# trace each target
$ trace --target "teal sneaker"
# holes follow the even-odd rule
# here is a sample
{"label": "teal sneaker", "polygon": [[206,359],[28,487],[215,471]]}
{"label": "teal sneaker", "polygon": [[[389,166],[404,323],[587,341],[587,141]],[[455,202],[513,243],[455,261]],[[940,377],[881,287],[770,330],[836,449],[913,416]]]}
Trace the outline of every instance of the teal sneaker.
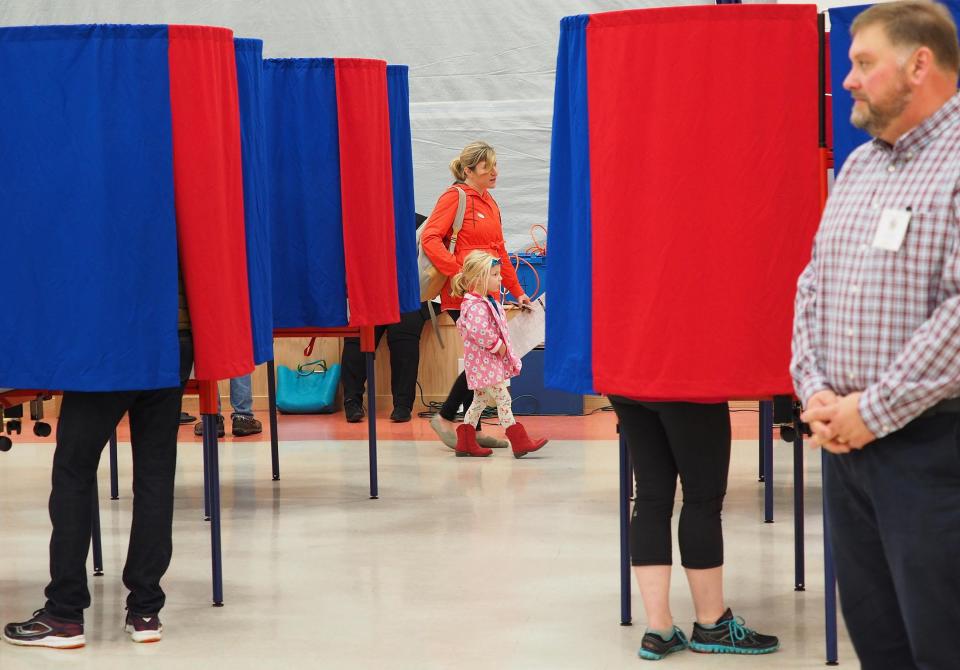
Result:
{"label": "teal sneaker", "polygon": [[688,642],[683,632],[674,625],[673,634],[668,640],[663,639],[659,634],[648,631],[644,634],[641,646],[637,653],[639,657],[646,660],[659,660],[672,653],[684,650],[688,647]]}
{"label": "teal sneaker", "polygon": [[714,626],[705,626],[695,623],[689,644],[691,650],[700,653],[718,653],[755,655],[773,653],[779,649],[779,641],[777,637],[761,634],[745,626],[742,618],[733,616],[732,611],[728,608],[724,614]]}

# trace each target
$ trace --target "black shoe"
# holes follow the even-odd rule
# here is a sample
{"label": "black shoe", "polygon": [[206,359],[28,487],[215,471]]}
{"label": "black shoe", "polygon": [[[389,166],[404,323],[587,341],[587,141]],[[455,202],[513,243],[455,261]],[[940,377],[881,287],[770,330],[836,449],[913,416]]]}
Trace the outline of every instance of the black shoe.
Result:
{"label": "black shoe", "polygon": [[197,421],[197,418],[193,416],[186,412],[180,411],[179,423],[182,425],[191,424]]}
{"label": "black shoe", "polygon": [[[218,428],[217,433],[218,438],[223,438],[225,434],[224,416],[218,414],[217,425]],[[203,436],[203,422],[201,421],[194,426],[194,434],[197,436]]]}
{"label": "black shoe", "polygon": [[132,641],[140,643],[148,643],[157,642],[162,639],[162,632],[163,628],[158,615],[146,616],[135,615],[128,612],[126,616],[125,625],[125,631],[129,634]]}
{"label": "black shoe", "polygon": [[689,646],[686,637],[680,629],[674,626],[673,633],[669,640],[665,640],[657,633],[648,631],[644,634],[641,647],[638,651],[638,656],[643,659],[648,660],[659,660],[672,653],[684,650]]}
{"label": "black shoe", "polygon": [[365,414],[362,404],[354,402],[344,402],[344,412],[348,423],[355,423],[359,422],[364,418]]}
{"label": "black shoe", "polygon": [[411,411],[409,408],[395,407],[390,416],[390,421],[398,423],[409,422],[411,419]]}
{"label": "black shoe", "polygon": [[232,418],[232,435],[238,437],[242,437],[260,433],[262,432],[262,425],[260,421],[249,415],[237,415]]}
{"label": "black shoe", "polygon": [[7,642],[15,645],[45,647],[61,649],[71,649],[85,647],[85,640],[83,623],[64,620],[51,616],[42,609],[36,611],[28,621],[17,623],[10,623],[4,626],[2,637]]}
{"label": "black shoe", "polygon": [[746,627],[741,617],[734,617],[729,607],[724,614],[713,627],[706,627],[695,622],[690,641],[691,650],[701,653],[721,653],[754,655],[771,653],[779,650],[779,639],[774,636],[764,635]]}

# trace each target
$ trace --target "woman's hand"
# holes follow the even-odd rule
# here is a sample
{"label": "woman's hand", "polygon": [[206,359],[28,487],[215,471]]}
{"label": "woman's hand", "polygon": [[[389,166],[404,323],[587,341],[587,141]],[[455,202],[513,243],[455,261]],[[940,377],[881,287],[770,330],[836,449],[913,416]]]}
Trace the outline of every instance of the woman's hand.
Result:
{"label": "woman's hand", "polygon": [[523,309],[531,309],[531,300],[528,295],[524,294],[518,298],[518,302],[522,310]]}

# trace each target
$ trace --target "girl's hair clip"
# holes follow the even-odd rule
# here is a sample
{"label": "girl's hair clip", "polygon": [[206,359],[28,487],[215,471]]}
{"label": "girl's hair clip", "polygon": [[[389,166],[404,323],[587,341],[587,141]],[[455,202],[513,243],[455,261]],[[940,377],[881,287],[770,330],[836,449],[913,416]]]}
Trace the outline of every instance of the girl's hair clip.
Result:
{"label": "girl's hair clip", "polygon": [[494,258],[491,262],[491,268],[497,266],[499,266],[501,263],[502,262],[498,259]]}

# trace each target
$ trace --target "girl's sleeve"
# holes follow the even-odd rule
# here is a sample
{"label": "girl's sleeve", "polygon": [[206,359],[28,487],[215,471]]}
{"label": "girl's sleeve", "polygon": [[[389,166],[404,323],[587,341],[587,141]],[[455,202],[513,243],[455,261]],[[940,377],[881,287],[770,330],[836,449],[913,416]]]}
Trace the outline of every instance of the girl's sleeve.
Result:
{"label": "girl's sleeve", "polygon": [[464,339],[470,341],[481,348],[495,353],[503,343],[500,337],[499,327],[487,308],[481,303],[475,303],[466,307],[457,323],[465,323],[461,332]]}

